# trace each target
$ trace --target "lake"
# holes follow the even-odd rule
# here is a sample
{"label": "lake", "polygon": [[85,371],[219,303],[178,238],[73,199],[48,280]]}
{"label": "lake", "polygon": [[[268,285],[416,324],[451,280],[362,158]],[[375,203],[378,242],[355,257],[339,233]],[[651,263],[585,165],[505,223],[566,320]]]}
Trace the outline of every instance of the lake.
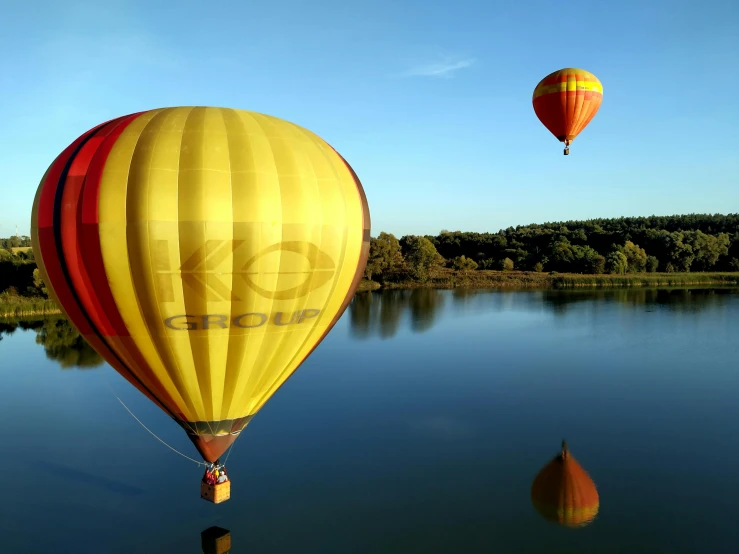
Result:
{"label": "lake", "polygon": [[[250,424],[234,446],[227,465],[232,482],[231,500],[216,506],[198,497],[202,469],[157,441],[129,413],[116,396],[153,432],[178,451],[197,459],[195,448],[176,424],[74,338],[64,320],[0,324],[0,428],[2,491],[0,506],[0,553],[200,553],[202,531],[215,525],[230,531],[233,553],[407,554],[412,553],[733,553],[738,550],[739,446],[739,289],[620,289],[608,291],[448,291],[424,290],[359,293],[334,330]],[[583,528],[570,528],[546,520],[533,508],[530,494],[533,478],[558,453],[562,438],[598,488],[600,507],[596,519]]]}

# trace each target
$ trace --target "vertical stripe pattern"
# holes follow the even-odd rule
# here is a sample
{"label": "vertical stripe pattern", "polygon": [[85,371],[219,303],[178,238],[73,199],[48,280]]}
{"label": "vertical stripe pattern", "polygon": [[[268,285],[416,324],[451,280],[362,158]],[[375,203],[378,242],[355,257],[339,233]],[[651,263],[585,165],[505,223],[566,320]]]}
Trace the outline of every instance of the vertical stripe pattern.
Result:
{"label": "vertical stripe pattern", "polygon": [[552,73],[540,81],[534,90],[532,100],[535,113],[544,126],[561,142],[574,140],[583,129],[587,126],[596,114],[601,106],[603,94],[603,88],[601,82],[591,73],[577,68],[565,68]]}
{"label": "vertical stripe pattern", "polygon": [[53,162],[40,184],[34,204],[32,234],[42,276],[67,316],[93,347],[119,372],[183,426],[205,459],[214,461],[255,414],[318,345],[345,310],[361,278],[369,248],[370,215],[362,185],[348,163],[320,137],[292,123],[259,113],[219,108],[183,107],[153,110],[119,118],[96,127],[76,140]]}

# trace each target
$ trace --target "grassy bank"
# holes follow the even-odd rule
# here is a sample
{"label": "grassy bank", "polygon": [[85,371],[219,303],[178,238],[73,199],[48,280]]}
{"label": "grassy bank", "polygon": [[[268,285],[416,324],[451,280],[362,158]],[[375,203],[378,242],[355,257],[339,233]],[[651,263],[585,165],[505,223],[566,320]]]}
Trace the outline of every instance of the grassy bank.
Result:
{"label": "grassy bank", "polygon": [[730,286],[735,285],[739,286],[739,272],[729,273],[648,273],[617,275],[556,274],[516,271],[504,271],[478,270],[463,272],[447,269],[443,269],[431,275],[429,280],[424,283],[410,281],[395,283],[379,283],[372,281],[363,280],[358,290],[362,291],[382,289],[403,289],[421,287],[449,289],[458,287],[475,288],[551,288],[555,289],[568,288],[639,287],[656,287],[702,285]]}
{"label": "grassy bank", "polygon": [[[470,288],[506,288],[510,289],[545,288],[559,289],[570,288],[645,287],[667,287],[701,285],[726,286],[739,286],[739,272],[729,273],[650,273],[615,275],[554,274],[533,272],[478,270],[464,272],[447,269],[442,269],[432,274],[429,280],[425,282],[410,281],[395,283],[381,283],[365,280],[361,281],[357,291],[368,291],[382,289],[407,289],[420,287],[446,289],[461,287]],[[2,293],[0,297],[0,318],[28,317],[61,314],[61,310],[53,301],[39,297],[26,297]]]}
{"label": "grassy bank", "polygon": [[0,318],[28,317],[58,314],[62,313],[58,306],[53,301],[39,297],[25,297],[3,293],[0,296]]}

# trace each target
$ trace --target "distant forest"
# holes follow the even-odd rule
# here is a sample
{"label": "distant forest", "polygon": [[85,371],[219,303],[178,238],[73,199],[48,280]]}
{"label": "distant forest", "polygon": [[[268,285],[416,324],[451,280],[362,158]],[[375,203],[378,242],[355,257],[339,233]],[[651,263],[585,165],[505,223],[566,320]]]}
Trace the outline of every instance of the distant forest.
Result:
{"label": "distant forest", "polygon": [[[384,231],[371,239],[370,254],[365,273],[366,279],[378,281],[426,281],[435,270],[443,268],[464,272],[480,270],[526,271],[593,274],[617,274],[651,272],[739,272],[739,214],[715,215],[691,214],[669,216],[627,217],[546,223],[512,227],[493,233],[442,231],[436,236],[405,235],[399,239]],[[0,239],[0,293],[15,295],[46,297],[46,289],[39,276],[29,236]]]}
{"label": "distant forest", "polygon": [[650,272],[698,272],[739,271],[739,214],[715,215],[692,214],[668,216],[633,217],[556,222],[512,227],[493,233],[464,232],[443,230],[436,236],[405,236],[398,239],[384,232],[372,239],[369,262],[365,276],[369,279],[393,280],[409,276],[420,278],[436,265],[461,270],[485,269],[535,271],[593,274],[616,274]]}
{"label": "distant forest", "polygon": [[13,237],[0,239],[0,295],[4,294],[14,296],[16,295],[46,297],[46,289],[40,278],[37,268],[33,251],[31,249],[31,240],[29,236]]}

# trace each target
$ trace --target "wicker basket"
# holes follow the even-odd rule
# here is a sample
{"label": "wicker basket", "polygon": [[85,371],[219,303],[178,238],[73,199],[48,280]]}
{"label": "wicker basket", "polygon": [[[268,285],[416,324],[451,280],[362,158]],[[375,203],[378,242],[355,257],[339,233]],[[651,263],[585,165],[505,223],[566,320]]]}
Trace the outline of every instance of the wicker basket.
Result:
{"label": "wicker basket", "polygon": [[217,504],[225,501],[230,498],[230,493],[231,483],[229,479],[227,481],[213,485],[211,485],[201,481],[201,498]]}

